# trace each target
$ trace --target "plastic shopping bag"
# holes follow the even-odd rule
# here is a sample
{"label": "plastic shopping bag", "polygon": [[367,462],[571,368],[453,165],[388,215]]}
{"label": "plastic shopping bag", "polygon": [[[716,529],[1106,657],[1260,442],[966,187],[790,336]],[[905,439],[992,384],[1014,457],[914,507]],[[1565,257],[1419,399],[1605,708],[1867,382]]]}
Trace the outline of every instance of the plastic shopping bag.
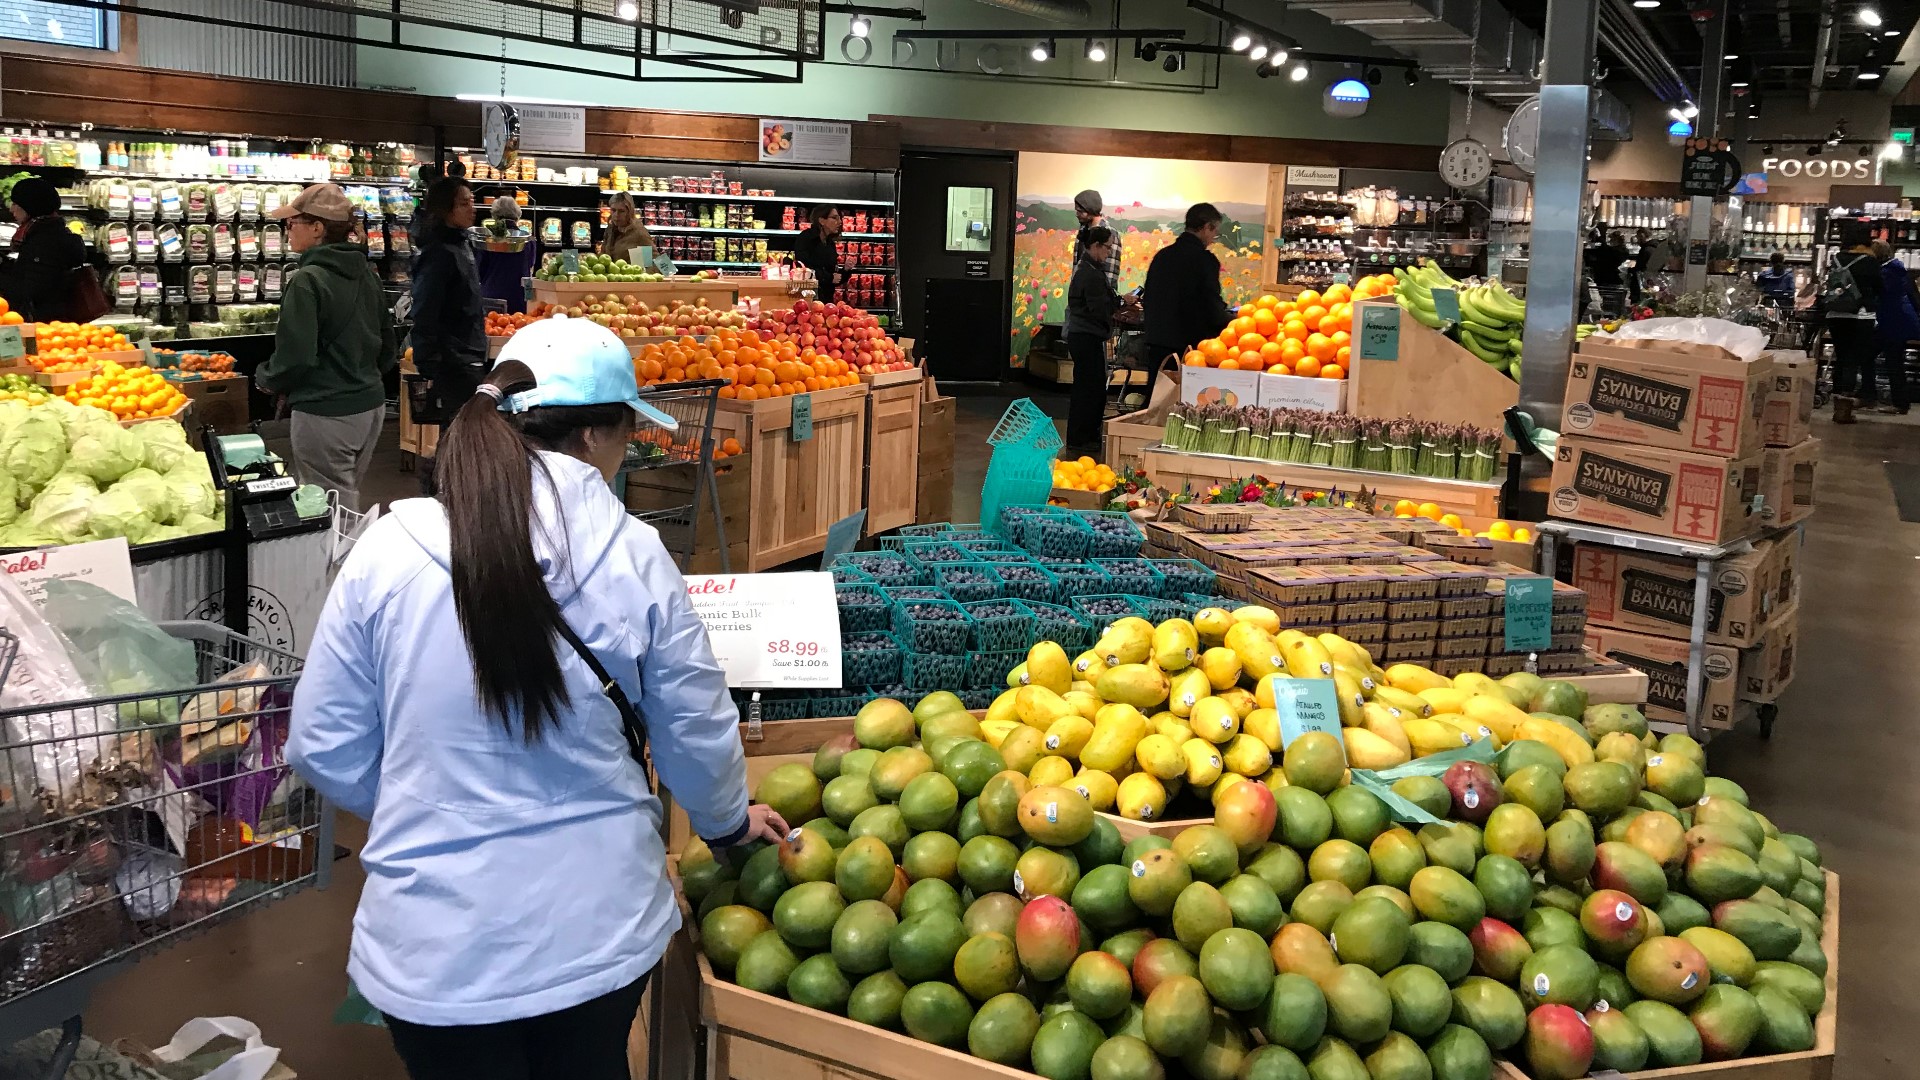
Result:
{"label": "plastic shopping bag", "polygon": [[1394,820],[1403,823],[1425,824],[1440,823],[1442,819],[1434,816],[1407,799],[1392,791],[1392,784],[1399,779],[1414,775],[1441,776],[1452,765],[1461,761],[1474,761],[1491,765],[1497,756],[1491,739],[1481,738],[1457,750],[1443,751],[1384,770],[1351,769],[1353,784],[1369,791],[1386,803]]}
{"label": "plastic shopping bag", "polygon": [[[133,603],[88,581],[55,578],[46,582],[43,609],[47,618],[71,643],[75,666],[98,695],[151,694],[188,688],[197,682],[193,644],[167,634]],[[179,699],[156,697],[120,705],[120,723],[125,726],[172,722],[178,718]]]}
{"label": "plastic shopping bag", "polygon": [[[276,1066],[280,1050],[266,1045],[256,1024],[239,1017],[202,1017],[189,1021],[177,1031],[170,1042],[152,1052],[157,1070],[172,1080],[265,1080]],[[241,1045],[237,1051],[230,1049],[235,1042]]]}

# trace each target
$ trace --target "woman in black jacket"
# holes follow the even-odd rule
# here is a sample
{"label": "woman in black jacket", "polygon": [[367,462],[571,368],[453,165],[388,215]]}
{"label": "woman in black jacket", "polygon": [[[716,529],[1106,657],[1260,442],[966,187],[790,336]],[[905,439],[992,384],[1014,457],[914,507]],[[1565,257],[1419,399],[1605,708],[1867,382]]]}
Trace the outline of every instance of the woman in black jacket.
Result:
{"label": "woman in black jacket", "polygon": [[88,260],[85,245],[81,238],[69,230],[60,209],[58,188],[46,180],[29,177],[16,182],[10,195],[10,208],[17,225],[0,277],[0,296],[28,322],[80,321],[82,313],[75,301],[75,275]]}
{"label": "woman in black jacket", "polygon": [[1107,277],[1106,265],[1116,239],[1111,229],[1092,225],[1081,232],[1078,243],[1080,257],[1070,280],[1065,328],[1068,351],[1075,365],[1065,441],[1071,454],[1097,456],[1108,379],[1106,365],[1107,343],[1112,334],[1114,313],[1123,305]]}
{"label": "woman in black jacket", "polygon": [[810,227],[800,233],[796,239],[794,254],[795,261],[811,269],[817,279],[816,298],[823,303],[835,303],[838,280],[838,263],[837,238],[842,230],[842,217],[838,207],[827,205],[815,205],[810,212]]}
{"label": "woman in black jacket", "polygon": [[[476,219],[473,195],[465,180],[449,177],[432,184],[421,207],[427,222],[412,270],[411,343],[414,367],[428,382],[427,399],[419,420],[440,425],[442,440],[455,415],[476,390],[489,371],[481,286],[469,229]],[[422,493],[433,495],[433,472],[429,464],[421,470]]]}

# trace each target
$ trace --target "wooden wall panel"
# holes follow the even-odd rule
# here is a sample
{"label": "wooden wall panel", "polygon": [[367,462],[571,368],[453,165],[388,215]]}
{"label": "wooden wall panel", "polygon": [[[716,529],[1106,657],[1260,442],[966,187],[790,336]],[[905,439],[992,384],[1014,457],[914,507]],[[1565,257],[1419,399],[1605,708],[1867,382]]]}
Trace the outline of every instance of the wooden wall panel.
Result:
{"label": "wooden wall panel", "polygon": [[902,144],[915,147],[1063,153],[1157,158],[1339,166],[1345,168],[1406,169],[1437,161],[1440,144],[1386,144],[1370,142],[1124,130],[879,115],[872,118],[899,126]]}

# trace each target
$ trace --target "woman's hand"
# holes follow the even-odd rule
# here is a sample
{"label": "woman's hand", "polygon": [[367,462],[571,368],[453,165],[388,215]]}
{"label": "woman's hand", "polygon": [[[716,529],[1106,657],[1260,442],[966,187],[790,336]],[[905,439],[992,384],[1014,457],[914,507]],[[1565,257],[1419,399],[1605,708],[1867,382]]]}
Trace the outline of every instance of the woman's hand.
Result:
{"label": "woman's hand", "polygon": [[740,843],[746,843],[758,839],[776,843],[786,839],[790,829],[784,818],[769,806],[764,804],[750,804],[748,811],[748,831]]}

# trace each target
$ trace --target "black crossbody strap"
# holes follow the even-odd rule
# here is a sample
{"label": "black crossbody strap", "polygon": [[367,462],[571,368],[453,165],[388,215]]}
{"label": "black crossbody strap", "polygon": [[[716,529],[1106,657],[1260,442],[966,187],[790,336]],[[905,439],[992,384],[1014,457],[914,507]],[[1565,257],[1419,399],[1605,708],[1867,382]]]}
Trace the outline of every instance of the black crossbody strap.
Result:
{"label": "black crossbody strap", "polygon": [[633,758],[645,768],[647,764],[646,753],[647,740],[644,725],[623,689],[594,654],[565,620],[561,619],[558,624],[558,632],[572,647],[600,682],[602,692],[612,701],[620,715]]}

